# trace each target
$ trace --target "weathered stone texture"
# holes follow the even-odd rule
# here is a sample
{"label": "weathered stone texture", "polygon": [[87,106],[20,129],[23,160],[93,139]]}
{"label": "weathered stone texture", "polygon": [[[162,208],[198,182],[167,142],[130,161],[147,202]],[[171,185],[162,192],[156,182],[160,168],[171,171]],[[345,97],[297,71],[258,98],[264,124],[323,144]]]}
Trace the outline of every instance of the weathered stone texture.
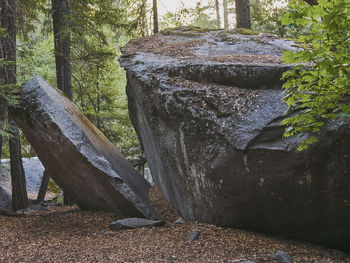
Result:
{"label": "weathered stone texture", "polygon": [[292,65],[285,65],[280,60],[283,51],[293,49],[293,42],[279,39],[269,35],[245,35],[222,31],[201,32],[182,28],[144,39],[133,41],[126,46],[120,62],[126,69],[128,82],[127,87],[130,115],[136,130],[142,142],[151,172],[156,184],[160,186],[167,199],[178,209],[185,220],[195,220],[219,225],[230,226],[305,239],[344,249],[350,242],[350,120],[345,118],[327,123],[319,137],[320,143],[303,152],[298,152],[297,147],[302,137],[282,138],[283,128],[279,126],[288,107],[281,100],[283,96],[280,77]]}
{"label": "weathered stone texture", "polygon": [[97,209],[117,212],[122,215],[152,218],[157,217],[153,209],[150,205],[148,195],[149,185],[115,147],[80,111],[75,105],[60,92],[52,87],[40,77],[37,76],[24,84],[21,91],[22,99],[20,108],[12,111],[14,118],[35,150],[39,158],[56,183],[83,209]]}

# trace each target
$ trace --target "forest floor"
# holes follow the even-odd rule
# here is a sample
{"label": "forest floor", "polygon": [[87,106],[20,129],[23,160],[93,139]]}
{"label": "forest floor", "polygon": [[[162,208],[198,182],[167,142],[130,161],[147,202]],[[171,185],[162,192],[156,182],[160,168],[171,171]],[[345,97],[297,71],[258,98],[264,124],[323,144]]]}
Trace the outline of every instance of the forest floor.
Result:
{"label": "forest floor", "polygon": [[[240,260],[250,260],[257,263],[264,262],[272,262],[269,256],[279,250],[285,251],[291,255],[294,263],[300,262],[307,263],[350,262],[350,256],[335,250],[326,249],[316,245],[259,234],[235,229],[222,228],[205,224],[195,223],[173,224],[178,216],[174,209],[169,205],[161,194],[159,190],[153,189],[151,193],[151,200],[156,209],[169,223],[162,227],[115,231],[110,231],[108,227],[111,222],[121,218],[114,214],[100,212],[82,211],[75,207],[65,207],[53,208],[48,211],[31,212],[22,217],[0,217],[0,262],[146,262],[240,262]],[[199,239],[191,243],[187,239],[187,234],[196,228],[201,234]]]}

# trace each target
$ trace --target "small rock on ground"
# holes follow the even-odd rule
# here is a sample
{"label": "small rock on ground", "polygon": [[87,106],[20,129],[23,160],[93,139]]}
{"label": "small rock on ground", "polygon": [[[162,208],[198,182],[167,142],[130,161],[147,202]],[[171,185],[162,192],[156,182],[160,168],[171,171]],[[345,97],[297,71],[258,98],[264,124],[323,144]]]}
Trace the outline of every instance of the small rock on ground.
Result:
{"label": "small rock on ground", "polygon": [[186,223],[184,219],[181,217],[180,217],[173,223],[178,224],[182,224]]}
{"label": "small rock on ground", "polygon": [[195,241],[195,240],[199,239],[200,235],[200,231],[196,230],[192,230],[187,236],[188,240],[191,242]]}
{"label": "small rock on ground", "polygon": [[271,259],[275,261],[275,262],[282,263],[292,263],[292,259],[289,255],[289,254],[284,251],[280,250],[275,253],[271,255]]}
{"label": "small rock on ground", "polygon": [[118,230],[135,228],[146,227],[154,227],[166,225],[164,221],[156,220],[152,220],[141,218],[126,218],[128,219],[124,219],[113,222],[109,225],[109,228],[112,230]]}

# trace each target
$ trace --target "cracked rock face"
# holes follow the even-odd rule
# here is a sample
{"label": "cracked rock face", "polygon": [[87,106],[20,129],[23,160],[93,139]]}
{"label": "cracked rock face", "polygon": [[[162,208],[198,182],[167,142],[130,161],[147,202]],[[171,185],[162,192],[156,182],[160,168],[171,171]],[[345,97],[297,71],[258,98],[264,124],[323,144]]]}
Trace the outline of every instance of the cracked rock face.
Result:
{"label": "cracked rock face", "polygon": [[129,100],[130,117],[142,142],[150,169],[156,184],[160,186],[167,199],[178,209],[185,220],[193,220],[310,240],[331,246],[346,249],[343,245],[350,242],[350,128],[348,119],[338,120],[327,124],[319,137],[320,143],[303,152],[296,151],[301,137],[282,138],[283,130],[279,125],[288,106],[281,102],[282,95],[280,76],[292,66],[283,64],[280,59],[283,51],[293,49],[293,42],[279,39],[270,35],[245,35],[222,31],[201,32],[197,29],[179,28],[129,43],[123,50],[124,54],[120,61],[127,73],[127,92]]}
{"label": "cracked rock face", "polygon": [[21,107],[11,113],[37,154],[39,158],[54,180],[80,207],[84,209],[113,211],[126,216],[134,216],[152,218],[157,217],[153,209],[150,205],[148,196],[149,184],[137,172],[132,166],[108,140],[80,111],[75,105],[60,92],[52,87],[40,77],[36,76],[23,85],[21,91]]}

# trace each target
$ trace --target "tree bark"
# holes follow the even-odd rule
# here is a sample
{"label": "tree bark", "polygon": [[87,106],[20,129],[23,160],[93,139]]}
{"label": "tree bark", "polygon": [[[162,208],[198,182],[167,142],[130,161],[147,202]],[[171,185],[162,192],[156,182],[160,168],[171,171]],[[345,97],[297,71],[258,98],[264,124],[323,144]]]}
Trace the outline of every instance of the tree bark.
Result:
{"label": "tree bark", "polygon": [[140,15],[141,17],[141,36],[144,37],[148,35],[147,22],[147,0],[142,0],[141,5]]}
{"label": "tree bark", "polygon": [[220,11],[219,4],[219,0],[215,0],[216,17],[217,21],[217,26],[219,30],[221,28],[221,24]]}
{"label": "tree bark", "polygon": [[236,27],[239,28],[244,28],[251,29],[250,11],[249,0],[235,0],[236,10]]}
{"label": "tree bark", "polygon": [[[6,37],[0,39],[1,58],[3,58],[8,62],[13,62],[10,66],[6,66],[0,70],[1,83],[5,85],[17,85],[16,68],[16,9],[17,5],[15,0],[0,0],[0,27],[5,28],[6,30]],[[12,208],[15,210],[26,208],[28,205],[28,201],[24,171],[22,161],[20,140],[19,133],[19,129],[11,119],[9,114],[9,123],[11,127],[11,131],[10,132],[12,136],[9,141],[10,151],[11,180],[12,186]]]}
{"label": "tree bark", "polygon": [[[55,59],[56,67],[57,88],[61,90],[72,101],[73,97],[71,78],[70,55],[70,0],[52,0],[52,14],[54,34]],[[68,198],[66,194],[64,194],[66,200]]]}
{"label": "tree bark", "polygon": [[54,35],[55,58],[56,68],[57,88],[61,90],[66,94],[68,98],[72,100],[73,97],[71,79],[70,56],[70,21],[69,17],[70,13],[70,0],[52,0],[52,12]]}
{"label": "tree bark", "polygon": [[45,196],[47,191],[50,178],[50,176],[46,169],[43,174],[43,175],[39,191],[36,202],[38,204],[44,201],[45,200]]}
{"label": "tree bark", "polygon": [[223,0],[223,4],[224,18],[224,28],[227,29],[229,28],[228,17],[228,3],[227,1],[229,0]]}
{"label": "tree bark", "polygon": [[[3,130],[4,128],[5,116],[6,112],[6,108],[2,105],[0,105],[0,130]],[[0,164],[1,162],[2,153],[3,141],[3,136],[0,135]]]}
{"label": "tree bark", "polygon": [[96,75],[97,79],[96,83],[97,99],[96,103],[97,107],[97,127],[98,129],[102,128],[100,126],[100,114],[99,116],[100,112],[100,91],[99,74],[99,69],[97,66],[97,77]]}
{"label": "tree bark", "polygon": [[158,15],[157,0],[153,0],[153,13],[154,29],[154,34],[158,33],[159,31],[158,19]]}
{"label": "tree bark", "polygon": [[9,114],[9,123],[11,126],[11,136],[9,141],[10,155],[11,174],[12,196],[12,209],[16,211],[17,210],[26,208],[29,204],[27,194],[25,176],[22,160],[21,152],[20,135],[18,128],[12,120]]}

